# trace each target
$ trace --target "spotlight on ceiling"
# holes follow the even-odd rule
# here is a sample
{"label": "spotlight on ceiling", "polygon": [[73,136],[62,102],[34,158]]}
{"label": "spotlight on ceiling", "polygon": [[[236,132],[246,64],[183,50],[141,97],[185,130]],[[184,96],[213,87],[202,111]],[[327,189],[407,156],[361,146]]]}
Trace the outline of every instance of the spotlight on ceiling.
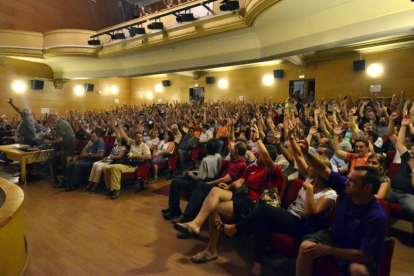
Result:
{"label": "spotlight on ceiling", "polygon": [[125,33],[121,32],[119,33],[110,34],[112,40],[119,40],[124,39],[126,38]]}
{"label": "spotlight on ceiling", "polygon": [[164,29],[164,27],[163,22],[153,22],[147,26],[149,28],[147,29],[156,30],[160,30]]}
{"label": "spotlight on ceiling", "polygon": [[234,11],[239,9],[239,2],[237,1],[233,1],[225,0],[221,2],[220,9],[222,11]]}
{"label": "spotlight on ceiling", "polygon": [[134,27],[132,27],[128,29],[129,31],[130,36],[133,37],[136,35],[142,35],[146,34],[146,32],[145,28],[139,27],[140,28]]}
{"label": "spotlight on ceiling", "polygon": [[196,20],[196,19],[192,13],[185,13],[181,14],[178,14],[176,17],[177,24],[178,23],[187,22],[191,22]]}
{"label": "spotlight on ceiling", "polygon": [[99,39],[91,39],[93,40],[89,40],[88,43],[89,45],[94,46],[101,45],[101,43]]}

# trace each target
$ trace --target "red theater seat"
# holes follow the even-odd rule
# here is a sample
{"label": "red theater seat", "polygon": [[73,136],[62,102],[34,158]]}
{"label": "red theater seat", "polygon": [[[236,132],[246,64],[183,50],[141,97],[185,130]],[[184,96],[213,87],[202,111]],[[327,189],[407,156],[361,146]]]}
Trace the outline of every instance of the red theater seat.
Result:
{"label": "red theater seat", "polygon": [[400,165],[399,163],[391,163],[388,170],[387,176],[391,179],[392,179],[396,172],[397,172]]}
{"label": "red theater seat", "polygon": [[140,183],[140,188],[135,192],[137,193],[142,191],[146,189],[145,187],[144,189],[144,183],[148,178],[150,170],[151,164],[148,160],[146,162],[140,165],[135,172],[129,173],[123,173],[121,176],[121,180],[124,181],[134,179],[136,183]]}

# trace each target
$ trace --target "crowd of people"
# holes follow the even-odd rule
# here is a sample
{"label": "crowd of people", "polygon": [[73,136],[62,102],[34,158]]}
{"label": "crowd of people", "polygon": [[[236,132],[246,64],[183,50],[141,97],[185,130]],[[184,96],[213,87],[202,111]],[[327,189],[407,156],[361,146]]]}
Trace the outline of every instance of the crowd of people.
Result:
{"label": "crowd of people", "polygon": [[[291,98],[278,102],[271,99],[258,102],[257,97],[246,101],[197,101],[190,104],[177,101],[161,105],[149,104],[116,106],[100,112],[72,110],[62,113],[36,115],[28,108],[19,109],[10,98],[9,104],[17,111],[16,115],[0,117],[3,140],[12,139],[24,144],[53,145],[59,153],[63,179],[53,187],[70,191],[80,188],[81,175],[89,175],[88,183],[84,188],[85,192],[94,193],[104,181],[111,200],[119,198],[121,189],[121,174],[134,171],[145,162],[151,162],[153,173],[149,183],[157,183],[159,176],[159,165],[166,162],[175,151],[178,156],[178,169],[170,187],[168,206],[161,211],[165,220],[172,220],[179,240],[197,237],[204,222],[209,221],[209,242],[206,248],[191,258],[194,263],[204,263],[218,259],[217,243],[220,232],[228,237],[244,232],[254,235],[254,246],[252,275],[263,275],[268,232],[281,232],[302,239],[296,266],[296,275],[311,275],[314,259],[329,256],[341,259],[341,269],[345,275],[374,275],[376,261],[382,257],[384,245],[384,234],[388,218],[378,199],[399,203],[414,225],[414,103],[406,99],[404,91],[390,99],[377,99],[374,93],[369,98],[354,100],[352,95],[330,99],[320,99],[314,96],[311,101]],[[278,191],[285,176],[288,182],[298,178],[304,181],[295,201],[285,209],[281,207]],[[187,170],[185,160],[197,146],[204,152],[198,171]],[[393,162],[401,164],[392,179],[387,177],[386,155],[396,151]],[[101,139],[103,135],[116,137],[112,151],[106,156],[106,143]],[[184,212],[180,207],[180,194],[182,190],[192,193]],[[90,140],[80,155],[74,155],[77,140]],[[336,205],[336,212],[332,223],[326,220]],[[7,156],[1,158],[8,162]]]}

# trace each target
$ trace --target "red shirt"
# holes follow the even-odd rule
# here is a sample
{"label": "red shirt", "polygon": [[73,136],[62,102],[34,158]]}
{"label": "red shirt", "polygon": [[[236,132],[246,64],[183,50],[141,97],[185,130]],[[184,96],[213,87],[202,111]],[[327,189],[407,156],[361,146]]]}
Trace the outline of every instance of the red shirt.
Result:
{"label": "red shirt", "polygon": [[[280,187],[282,183],[283,178],[282,171],[279,166],[275,163],[275,168],[273,173],[272,173],[266,169],[261,168],[255,164],[253,164],[246,169],[241,178],[245,180],[245,183],[251,187],[246,197],[255,202],[260,198],[262,192],[263,182],[263,178],[266,171],[268,180],[265,186],[268,188]],[[268,183],[272,184],[268,187]],[[257,192],[260,191],[260,193]]]}
{"label": "red shirt", "polygon": [[225,161],[224,159],[222,171],[221,178],[225,177],[226,175],[230,175],[231,179],[230,183],[234,181],[239,179],[242,175],[246,168],[247,167],[245,158],[240,158],[239,160],[235,160]]}

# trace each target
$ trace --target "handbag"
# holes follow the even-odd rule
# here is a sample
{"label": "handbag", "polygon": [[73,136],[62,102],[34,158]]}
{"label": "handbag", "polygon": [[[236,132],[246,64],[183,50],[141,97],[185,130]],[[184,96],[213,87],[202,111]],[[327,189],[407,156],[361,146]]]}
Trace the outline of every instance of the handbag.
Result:
{"label": "handbag", "polygon": [[264,205],[265,204],[270,205],[274,207],[281,207],[281,200],[279,194],[278,188],[273,188],[267,187],[269,188],[265,189],[266,184],[268,175],[266,171],[263,178],[263,180],[262,193],[258,201],[256,206]]}
{"label": "handbag", "polygon": [[243,185],[237,188],[236,189],[234,193],[238,196],[244,196],[248,194],[250,185],[244,184]]}
{"label": "handbag", "polygon": [[131,167],[138,167],[140,165],[145,163],[146,161],[142,159],[135,158],[132,158],[128,159],[127,165]]}

